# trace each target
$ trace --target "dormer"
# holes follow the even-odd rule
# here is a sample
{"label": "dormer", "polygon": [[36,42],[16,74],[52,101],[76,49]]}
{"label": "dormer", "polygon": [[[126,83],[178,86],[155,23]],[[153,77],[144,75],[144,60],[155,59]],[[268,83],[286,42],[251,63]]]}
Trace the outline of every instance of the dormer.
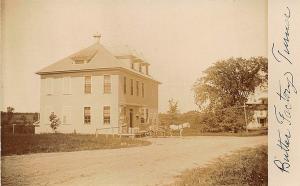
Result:
{"label": "dormer", "polygon": [[114,56],[118,59],[122,61],[126,64],[127,64],[127,67],[140,73],[144,74],[149,75],[149,66],[150,64],[146,62],[142,59],[136,56],[132,55],[121,55],[117,56]]}

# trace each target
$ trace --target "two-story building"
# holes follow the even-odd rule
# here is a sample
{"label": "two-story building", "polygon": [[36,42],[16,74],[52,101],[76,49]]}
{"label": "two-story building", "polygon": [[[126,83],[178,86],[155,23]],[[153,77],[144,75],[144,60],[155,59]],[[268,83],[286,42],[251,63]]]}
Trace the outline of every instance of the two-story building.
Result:
{"label": "two-story building", "polygon": [[160,83],[149,75],[149,64],[137,56],[132,54],[114,55],[102,46],[99,41],[87,48],[73,54],[37,72],[41,78],[40,101],[40,126],[36,128],[36,133],[44,133],[51,132],[49,116],[52,112],[58,116],[61,122],[58,131],[64,133],[95,133],[97,131],[101,133],[136,133],[141,126],[151,123],[156,123],[158,118],[158,87]]}
{"label": "two-story building", "polygon": [[247,128],[251,130],[251,129],[255,129],[268,128],[268,98],[267,85],[266,84],[256,87],[254,93],[250,95],[246,104],[247,104],[247,109],[249,109],[253,111],[253,118],[248,124]]}

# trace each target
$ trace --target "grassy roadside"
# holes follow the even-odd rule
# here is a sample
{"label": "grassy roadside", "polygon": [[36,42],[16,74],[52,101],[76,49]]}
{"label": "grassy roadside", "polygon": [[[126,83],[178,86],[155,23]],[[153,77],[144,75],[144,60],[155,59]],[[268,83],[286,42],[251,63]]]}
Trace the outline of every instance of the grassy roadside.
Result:
{"label": "grassy roadside", "polygon": [[77,151],[84,150],[107,149],[122,148],[138,146],[147,145],[151,142],[147,141],[135,139],[123,138],[114,137],[110,135],[107,136],[103,135],[99,135],[96,138],[95,135],[66,134],[65,134],[37,134],[33,135],[9,135],[1,136],[1,156],[12,155],[17,155],[33,153],[50,152],[60,152]]}
{"label": "grassy roadside", "polygon": [[185,136],[232,136],[243,137],[256,136],[267,135],[268,133],[268,131],[266,130],[258,130],[246,132],[239,132],[235,133],[225,132],[202,132],[198,130],[191,128],[187,128],[189,129],[184,129],[182,135]]}
{"label": "grassy roadside", "polygon": [[218,159],[214,162],[205,167],[201,168],[197,168],[192,170],[187,171],[181,175],[177,181],[169,186],[204,186],[227,185],[241,185],[262,186],[268,184],[268,176],[267,153],[267,146],[261,146],[256,148],[246,148],[236,152],[228,156],[223,157]]}

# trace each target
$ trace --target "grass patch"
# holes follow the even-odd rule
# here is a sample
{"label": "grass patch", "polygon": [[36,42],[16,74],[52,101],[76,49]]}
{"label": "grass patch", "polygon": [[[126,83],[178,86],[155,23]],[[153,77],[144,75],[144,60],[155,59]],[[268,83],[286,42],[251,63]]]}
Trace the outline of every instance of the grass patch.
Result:
{"label": "grass patch", "polygon": [[18,135],[8,135],[2,136],[1,151],[1,156],[12,155],[17,155],[33,153],[56,152],[64,152],[85,150],[106,149],[122,148],[138,146],[148,145],[151,143],[148,141],[135,139],[114,137],[111,135],[106,136],[104,135],[99,135],[96,138],[95,135],[69,134],[30,134],[22,135]]}
{"label": "grass patch", "polygon": [[177,181],[170,186],[199,186],[206,185],[204,186],[227,185],[240,185],[259,186],[263,186],[268,184],[268,177],[267,146],[261,146],[256,148],[247,148],[237,151],[232,154],[218,159],[212,163],[207,166],[202,168],[198,168],[191,170],[187,171],[181,175]]}
{"label": "grass patch", "polygon": [[199,130],[192,128],[186,128],[185,130],[184,128],[182,135],[185,136],[233,136],[242,137],[257,136],[268,135],[268,130],[264,129],[260,130],[256,130],[245,132],[239,132],[235,133],[227,132],[202,132]]}

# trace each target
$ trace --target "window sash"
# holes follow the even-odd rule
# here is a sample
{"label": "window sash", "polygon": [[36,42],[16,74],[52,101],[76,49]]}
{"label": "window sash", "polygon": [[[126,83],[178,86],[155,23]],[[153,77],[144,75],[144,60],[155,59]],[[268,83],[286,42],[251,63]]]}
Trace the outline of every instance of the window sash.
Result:
{"label": "window sash", "polygon": [[136,95],[139,96],[139,81],[136,81]]}
{"label": "window sash", "polygon": [[64,77],[63,80],[63,93],[66,94],[71,94],[71,77]]}
{"label": "window sash", "polygon": [[86,94],[90,94],[91,92],[91,76],[85,76],[85,82],[84,89]]}
{"label": "window sash", "polygon": [[110,124],[110,106],[104,106],[103,109],[103,123],[106,124]]}
{"label": "window sash", "polygon": [[133,79],[131,79],[131,86],[130,84],[131,90],[131,95],[133,95]]}
{"label": "window sash", "polygon": [[111,93],[111,80],[110,75],[104,75],[104,93]]}
{"label": "window sash", "polygon": [[126,86],[127,81],[126,77],[124,77],[123,82],[123,86],[124,94],[126,94],[127,90],[127,84]]}
{"label": "window sash", "polygon": [[91,107],[84,107],[84,123],[86,124],[90,124],[91,122]]}
{"label": "window sash", "polygon": [[142,83],[142,97],[144,97],[144,83]]}

